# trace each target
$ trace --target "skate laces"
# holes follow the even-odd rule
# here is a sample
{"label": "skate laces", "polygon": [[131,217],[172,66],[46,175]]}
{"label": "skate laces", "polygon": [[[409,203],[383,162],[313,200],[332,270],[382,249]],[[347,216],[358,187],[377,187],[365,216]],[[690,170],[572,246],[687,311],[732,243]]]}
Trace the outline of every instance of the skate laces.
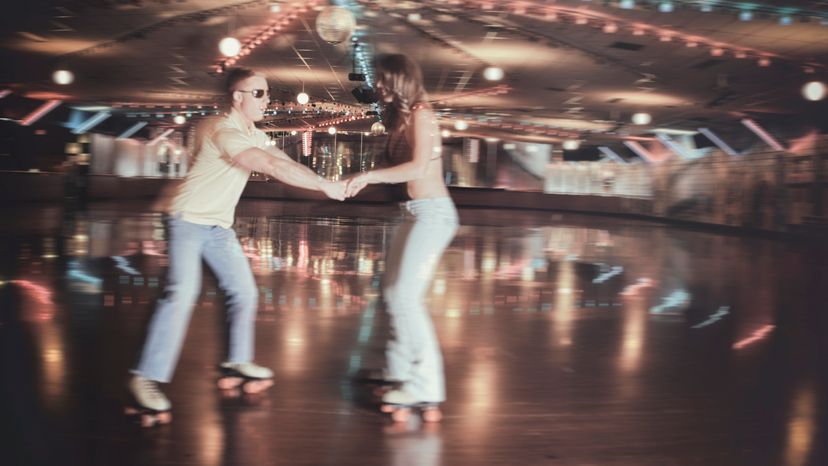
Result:
{"label": "skate laces", "polygon": [[164,396],[160,390],[157,383],[152,380],[142,378],[139,380],[139,384],[141,392],[148,398],[152,400],[159,400],[164,399]]}

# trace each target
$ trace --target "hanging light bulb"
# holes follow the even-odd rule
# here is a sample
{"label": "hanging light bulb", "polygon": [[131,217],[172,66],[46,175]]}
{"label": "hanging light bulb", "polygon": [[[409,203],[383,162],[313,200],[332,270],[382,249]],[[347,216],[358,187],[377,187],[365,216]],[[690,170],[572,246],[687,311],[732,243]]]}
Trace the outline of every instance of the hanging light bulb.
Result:
{"label": "hanging light bulb", "polygon": [[818,101],[823,100],[826,96],[826,84],[822,82],[818,81],[812,81],[805,84],[802,89],[802,93],[804,97],[808,100],[813,101]]}
{"label": "hanging light bulb", "polygon": [[463,131],[467,129],[468,129],[469,126],[467,122],[463,120],[456,120],[454,124],[455,129],[459,131]]}
{"label": "hanging light bulb", "polygon": [[443,129],[441,132],[441,136],[444,138],[448,138],[451,137],[451,132],[447,129]]}
{"label": "hanging light bulb", "polygon": [[293,131],[290,131],[290,135],[293,136],[297,135],[299,133],[295,130],[291,130]]}
{"label": "hanging light bulb", "polygon": [[652,122],[652,116],[648,113],[643,112],[639,112],[632,115],[632,122],[637,125],[646,125]]}
{"label": "hanging light bulb", "polygon": [[238,55],[241,50],[241,44],[239,40],[233,37],[226,37],[219,42],[219,49],[222,54],[227,57],[232,57]]}
{"label": "hanging light bulb", "polygon": [[61,85],[66,85],[71,84],[74,80],[74,74],[70,71],[64,69],[60,69],[55,71],[52,75],[52,78],[55,83]]}
{"label": "hanging light bulb", "polygon": [[176,115],[173,119],[174,123],[178,125],[184,124],[186,122],[186,118],[182,115]]}
{"label": "hanging light bulb", "polygon": [[333,126],[332,126],[328,128],[327,132],[331,135],[335,135],[337,132],[337,128]]}
{"label": "hanging light bulb", "polygon": [[580,146],[580,141],[571,139],[569,140],[565,140],[562,145],[564,150],[568,150],[570,151],[577,150]]}
{"label": "hanging light bulb", "polygon": [[501,80],[504,76],[504,72],[500,67],[490,66],[484,69],[483,74],[484,78],[489,81],[497,81]]}
{"label": "hanging light bulb", "polygon": [[308,103],[309,101],[309,96],[308,94],[304,92],[300,92],[297,96],[296,100],[300,105],[304,105]]}

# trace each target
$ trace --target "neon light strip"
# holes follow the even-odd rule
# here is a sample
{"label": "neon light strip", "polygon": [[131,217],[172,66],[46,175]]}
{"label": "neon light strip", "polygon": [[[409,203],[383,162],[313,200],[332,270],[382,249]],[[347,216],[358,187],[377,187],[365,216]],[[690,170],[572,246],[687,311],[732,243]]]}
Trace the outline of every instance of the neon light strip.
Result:
{"label": "neon light strip", "polygon": [[611,149],[605,146],[601,146],[597,149],[605,155],[610,159],[618,163],[623,164],[628,164],[628,162],[621,157]]}
{"label": "neon light strip", "polygon": [[651,153],[648,151],[636,141],[623,141],[623,144],[634,152],[640,157],[646,161],[651,163],[655,161]]}
{"label": "neon light strip", "polygon": [[147,125],[147,122],[142,121],[137,123],[128,129],[123,132],[122,134],[117,137],[117,139],[126,139],[130,137],[142,128]]}
{"label": "neon light strip", "polygon": [[63,101],[54,99],[46,102],[40,106],[35,110],[25,117],[20,123],[23,126],[29,126],[33,124],[55,108],[59,106]]}
{"label": "neon light strip", "polygon": [[79,125],[74,129],[72,131],[73,134],[82,134],[86,132],[90,129],[97,125],[111,116],[111,113],[107,111],[101,111],[96,114]]}
{"label": "neon light strip", "polygon": [[731,156],[737,156],[741,154],[732,148],[720,138],[710,130],[707,128],[700,128],[697,130],[701,133],[717,146],[720,149],[726,153]]}
{"label": "neon light strip", "polygon": [[753,132],[759,137],[767,144],[775,150],[780,151],[785,151],[781,144],[775,139],[757,123],[750,119],[744,119],[740,121],[749,129]]}

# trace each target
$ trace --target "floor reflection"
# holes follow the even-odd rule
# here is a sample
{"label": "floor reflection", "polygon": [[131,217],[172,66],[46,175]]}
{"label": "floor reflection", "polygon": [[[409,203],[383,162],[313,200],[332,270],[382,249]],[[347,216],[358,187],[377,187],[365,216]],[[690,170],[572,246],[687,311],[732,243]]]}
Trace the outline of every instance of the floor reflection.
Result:
{"label": "floor reflection", "polygon": [[[152,464],[542,464],[612,464],[813,465],[826,463],[826,376],[819,363],[825,356],[826,251],[784,242],[684,231],[655,224],[558,214],[475,209],[461,211],[462,226],[439,267],[428,299],[445,357],[449,395],[442,426],[395,426],[362,404],[349,380],[363,367],[381,367],[385,331],[380,289],[386,243],[398,221],[395,207],[245,201],[235,227],[260,287],[256,358],[276,371],[277,386],[264,401],[222,400],[213,388],[214,366],[223,353],[223,297],[214,278],[207,273],[176,376],[168,391],[176,406],[172,426],[137,434],[118,414],[126,370],[134,361],[153,303],[164,283],[167,244],[163,217],[139,205],[97,204],[82,212],[33,207],[16,225],[3,227],[0,282],[3,388],[19,404],[6,410],[8,459],[31,459],[35,464]],[[30,446],[34,438],[60,438],[43,451]]]}

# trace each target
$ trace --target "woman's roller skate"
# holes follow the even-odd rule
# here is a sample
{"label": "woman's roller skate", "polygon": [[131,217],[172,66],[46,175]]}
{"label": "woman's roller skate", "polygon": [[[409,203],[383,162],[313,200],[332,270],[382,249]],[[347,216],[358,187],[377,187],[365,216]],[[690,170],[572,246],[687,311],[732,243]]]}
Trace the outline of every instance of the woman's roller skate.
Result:
{"label": "woman's roller skate", "polygon": [[411,395],[404,391],[395,389],[387,392],[382,396],[382,402],[381,411],[390,414],[391,418],[396,422],[402,423],[407,422],[413,411],[419,412],[424,422],[433,423],[439,422],[442,418],[442,413],[437,402],[426,402],[417,400]]}
{"label": "woman's roller skate", "polygon": [[227,397],[237,397],[243,394],[248,395],[256,395],[261,393],[273,385],[273,372],[269,369],[250,362],[238,363],[231,363],[227,362],[221,364],[219,368],[221,373],[217,383],[218,386]]}
{"label": "woman's roller skate", "polygon": [[158,382],[147,379],[138,375],[134,375],[127,385],[132,399],[131,403],[125,407],[125,414],[129,416],[136,416],[142,427],[151,427],[155,425],[168,424],[172,421],[171,407],[171,403],[158,387]]}

